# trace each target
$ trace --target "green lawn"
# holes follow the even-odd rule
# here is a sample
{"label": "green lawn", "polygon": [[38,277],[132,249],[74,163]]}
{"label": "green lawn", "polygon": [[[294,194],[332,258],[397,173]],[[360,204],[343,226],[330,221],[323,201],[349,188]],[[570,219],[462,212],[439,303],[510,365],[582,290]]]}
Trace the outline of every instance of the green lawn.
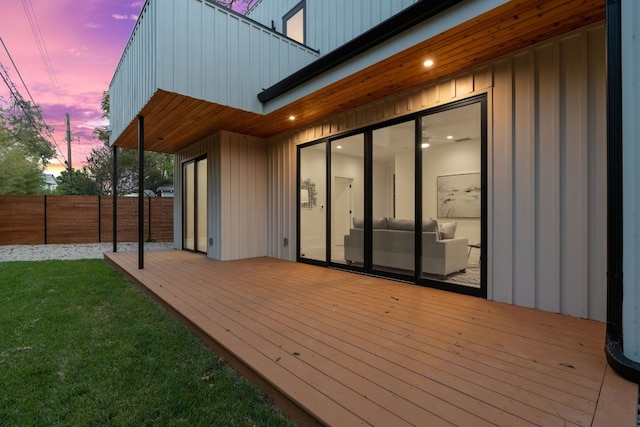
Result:
{"label": "green lawn", "polygon": [[294,425],[278,412],[261,392],[230,369],[188,330],[101,260],[0,263],[0,426],[95,426],[114,425],[271,426]]}

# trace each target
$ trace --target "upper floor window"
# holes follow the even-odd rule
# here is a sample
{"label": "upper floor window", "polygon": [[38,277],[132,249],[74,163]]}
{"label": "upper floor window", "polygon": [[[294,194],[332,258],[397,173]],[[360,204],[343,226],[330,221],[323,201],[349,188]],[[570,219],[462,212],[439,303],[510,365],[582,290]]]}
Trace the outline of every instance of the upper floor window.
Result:
{"label": "upper floor window", "polygon": [[303,44],[305,44],[305,1],[303,0],[288,12],[283,18],[283,31],[286,36]]}

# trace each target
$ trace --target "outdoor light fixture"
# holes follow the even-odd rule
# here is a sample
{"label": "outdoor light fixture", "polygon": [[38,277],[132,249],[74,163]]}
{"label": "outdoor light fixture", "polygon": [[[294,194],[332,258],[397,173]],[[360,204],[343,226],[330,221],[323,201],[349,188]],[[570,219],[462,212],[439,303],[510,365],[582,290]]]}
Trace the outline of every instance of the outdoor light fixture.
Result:
{"label": "outdoor light fixture", "polygon": [[291,115],[290,117],[289,115],[289,120],[292,121],[296,120],[295,119],[295,116]]}
{"label": "outdoor light fixture", "polygon": [[426,67],[430,67],[434,65],[434,61],[430,59],[426,60],[425,60],[423,64]]}

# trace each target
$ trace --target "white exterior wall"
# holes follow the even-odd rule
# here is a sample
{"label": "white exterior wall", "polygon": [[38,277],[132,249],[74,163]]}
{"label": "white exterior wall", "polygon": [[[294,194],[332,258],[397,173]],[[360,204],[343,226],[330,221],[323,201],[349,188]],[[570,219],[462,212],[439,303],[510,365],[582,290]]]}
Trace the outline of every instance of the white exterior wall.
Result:
{"label": "white exterior wall", "polygon": [[208,171],[207,206],[208,214],[207,233],[213,244],[208,246],[207,256],[221,261],[266,256],[267,192],[266,148],[263,139],[223,131],[210,136],[178,153],[174,158],[174,181],[176,188],[174,203],[174,241],[179,249],[182,241],[182,163],[200,156],[206,154]]}
{"label": "white exterior wall", "polygon": [[[418,0],[306,0],[306,45],[314,49],[319,50],[321,55],[324,55],[382,22],[417,2]],[[260,0],[247,16],[269,27],[273,19],[277,32],[283,32],[282,17],[301,1],[300,0]]]}
{"label": "white exterior wall", "polygon": [[[604,26],[599,25],[578,31],[452,78],[383,100],[303,129],[272,138],[268,147],[269,208],[268,215],[268,256],[295,260],[296,210],[296,145],[328,137],[482,93],[488,93],[488,187],[485,192],[489,204],[487,249],[488,257],[488,299],[603,321],[606,317],[606,91]],[[282,244],[284,236],[290,238],[289,247]]]}
{"label": "white exterior wall", "polygon": [[113,142],[139,113],[157,89],[179,94],[256,113],[263,113],[262,105],[257,98],[257,94],[315,60],[318,54],[241,16],[214,4],[199,0],[176,0],[172,1],[154,0],[145,5],[110,86],[112,111],[111,120]]}
{"label": "white exterior wall", "polygon": [[640,256],[640,196],[637,191],[640,186],[640,148],[638,144],[640,136],[640,6],[636,1],[622,1],[622,79],[623,97],[622,101],[623,113],[623,258],[623,317],[624,351],[626,357],[640,363],[640,291],[637,286],[640,282],[640,267],[638,263]]}

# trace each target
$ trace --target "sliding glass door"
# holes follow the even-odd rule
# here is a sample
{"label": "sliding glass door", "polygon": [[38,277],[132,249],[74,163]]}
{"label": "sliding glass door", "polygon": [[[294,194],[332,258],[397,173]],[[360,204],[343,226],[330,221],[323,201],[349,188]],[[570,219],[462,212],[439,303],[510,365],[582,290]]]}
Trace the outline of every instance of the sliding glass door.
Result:
{"label": "sliding glass door", "polygon": [[207,160],[205,157],[193,160],[183,163],[183,249],[206,253],[207,248]]}
{"label": "sliding glass door", "polygon": [[299,240],[299,258],[324,262],[327,258],[326,210],[327,184],[326,186],[327,167],[326,143],[319,143],[299,149],[299,205],[298,218],[299,230],[298,234]]}
{"label": "sliding glass door", "polygon": [[331,262],[339,264],[349,264],[362,267],[364,259],[364,198],[365,180],[364,157],[364,134],[358,134],[333,140],[330,144],[331,161],[330,165],[331,177],[331,212],[330,217],[331,231]]}
{"label": "sliding glass door", "polygon": [[372,269],[404,275],[413,276],[415,271],[415,234],[414,230],[415,214],[415,119],[373,130],[372,137]]}
{"label": "sliding glass door", "polygon": [[482,213],[482,149],[483,145],[482,102],[473,102],[453,108],[434,110],[420,119],[421,138],[422,194],[422,212],[424,229],[422,235],[421,278],[439,280],[452,285],[474,288],[481,288]]}
{"label": "sliding glass door", "polygon": [[486,220],[486,198],[483,194],[486,178],[486,96],[478,96],[362,130],[357,133],[299,146],[298,180],[299,188],[299,259],[391,277],[482,296],[487,296],[484,281]]}

